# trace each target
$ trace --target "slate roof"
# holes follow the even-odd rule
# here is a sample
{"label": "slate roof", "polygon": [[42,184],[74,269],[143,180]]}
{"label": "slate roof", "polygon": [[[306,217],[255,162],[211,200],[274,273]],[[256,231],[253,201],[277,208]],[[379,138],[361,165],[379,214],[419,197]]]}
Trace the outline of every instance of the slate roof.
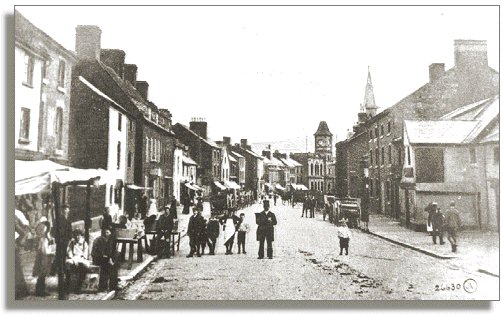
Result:
{"label": "slate roof", "polygon": [[332,136],[332,134],[329,129],[327,124],[326,121],[321,121],[319,125],[317,130],[314,135],[317,136]]}
{"label": "slate roof", "polygon": [[220,147],[213,141],[209,139],[205,139],[193,131],[188,127],[187,126],[180,123],[175,124],[180,127],[183,128],[197,138],[210,146],[214,147],[215,148],[220,149]]}
{"label": "slate roof", "polygon": [[461,144],[468,143],[466,140],[472,131],[479,123],[478,121],[415,121],[405,120],[404,124],[409,143],[414,144]]}

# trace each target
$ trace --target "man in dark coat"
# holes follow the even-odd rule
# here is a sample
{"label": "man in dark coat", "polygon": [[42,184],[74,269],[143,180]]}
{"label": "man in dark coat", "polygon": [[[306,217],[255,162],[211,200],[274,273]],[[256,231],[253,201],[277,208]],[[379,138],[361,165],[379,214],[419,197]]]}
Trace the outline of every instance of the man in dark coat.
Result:
{"label": "man in dark coat", "polygon": [[[232,210],[226,210],[225,214],[220,218],[220,223],[223,225],[224,235],[225,238],[225,231],[227,222],[228,219],[232,219],[232,223],[234,226],[234,231],[238,231],[241,222],[240,218],[235,215],[235,210],[230,209]],[[235,236],[233,234],[229,239],[225,241],[224,245],[226,246],[226,255],[232,255],[232,249]]]}
{"label": "man in dark coat", "polygon": [[216,241],[219,235],[220,229],[220,224],[216,217],[216,216],[215,212],[211,212],[211,217],[207,225],[207,233],[208,237],[207,242],[209,247],[210,255],[215,255],[215,253]]}
{"label": "man in dark coat", "polygon": [[433,228],[432,235],[433,243],[436,244],[436,239],[438,235],[439,237],[441,246],[442,245],[444,244],[443,235],[443,229],[444,217],[439,208],[435,205],[433,205],[433,206],[435,210],[431,217],[432,226]]}
{"label": "man in dark coat", "polygon": [[[165,208],[160,210],[161,214],[159,217],[156,227],[156,240],[152,243],[157,245],[157,252],[158,258],[170,258],[171,254],[170,253],[170,246],[171,232],[173,229],[174,223],[173,216],[167,213],[168,207],[166,206]],[[164,241],[161,240],[164,239]]]}
{"label": "man in dark coat", "polygon": [[269,211],[269,200],[264,200],[263,206],[265,210],[256,215],[257,231],[257,241],[259,241],[258,259],[264,259],[264,242],[267,241],[267,257],[272,260],[273,256],[273,252],[272,243],[274,240],[274,227],[277,223],[275,214]]}
{"label": "man in dark coat", "polygon": [[186,258],[193,257],[195,252],[199,258],[201,257],[200,248],[201,243],[201,239],[205,225],[204,219],[201,215],[198,208],[194,207],[193,212],[194,214],[190,217],[188,226],[187,230],[187,234],[189,238],[190,251]]}
{"label": "man in dark coat", "polygon": [[95,239],[93,243],[91,255],[93,260],[93,264],[100,266],[99,285],[99,291],[114,290],[117,288],[118,280],[118,261],[110,228],[104,228],[102,232],[101,236]]}
{"label": "man in dark coat", "polygon": [[310,206],[311,201],[310,200],[309,195],[307,195],[304,200],[303,205],[303,209],[301,217],[304,217],[304,213],[306,218],[308,217],[308,213]]}

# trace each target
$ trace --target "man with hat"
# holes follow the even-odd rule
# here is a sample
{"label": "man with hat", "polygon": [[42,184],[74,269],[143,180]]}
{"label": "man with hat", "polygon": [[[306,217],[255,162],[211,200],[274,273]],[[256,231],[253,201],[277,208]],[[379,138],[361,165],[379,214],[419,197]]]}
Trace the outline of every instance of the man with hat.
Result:
{"label": "man with hat", "polygon": [[272,243],[274,240],[274,227],[277,223],[275,214],[269,211],[270,205],[268,200],[264,200],[263,205],[264,211],[256,214],[257,232],[257,241],[259,241],[258,259],[264,259],[264,242],[267,241],[267,257],[272,260],[273,256],[273,252]]}
{"label": "man with hat", "polygon": [[444,217],[436,203],[432,203],[433,211],[432,215],[431,216],[431,221],[433,229],[432,234],[433,243],[436,244],[436,239],[438,235],[439,237],[441,246],[442,245],[444,244],[443,235],[443,227]]}
{"label": "man with hat", "polygon": [[458,211],[455,207],[455,202],[451,200],[450,207],[446,213],[445,222],[445,226],[448,234],[447,239],[451,244],[452,252],[457,252],[457,232],[461,225],[461,221],[460,216]]}

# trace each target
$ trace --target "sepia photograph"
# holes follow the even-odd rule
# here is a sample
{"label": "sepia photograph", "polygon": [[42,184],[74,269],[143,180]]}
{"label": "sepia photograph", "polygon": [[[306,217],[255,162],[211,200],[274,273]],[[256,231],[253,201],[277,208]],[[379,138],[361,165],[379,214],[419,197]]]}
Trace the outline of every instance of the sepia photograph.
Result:
{"label": "sepia photograph", "polygon": [[14,302],[56,305],[59,300],[84,301],[243,301],[498,301],[500,297],[500,80],[500,6],[490,6],[269,6],[265,5],[73,6],[16,5],[10,8],[12,48],[12,103],[8,103],[12,163],[14,196],[7,226],[15,222],[15,241],[5,241],[12,250],[12,282],[7,288]]}

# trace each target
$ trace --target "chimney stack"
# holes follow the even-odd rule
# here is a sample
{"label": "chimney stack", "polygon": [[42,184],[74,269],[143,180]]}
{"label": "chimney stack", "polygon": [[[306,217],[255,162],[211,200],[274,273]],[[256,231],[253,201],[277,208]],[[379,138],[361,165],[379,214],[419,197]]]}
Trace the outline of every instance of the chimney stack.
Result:
{"label": "chimney stack", "polygon": [[230,146],[231,144],[231,138],[229,137],[224,136],[223,139],[223,144],[227,146]]}
{"label": "chimney stack", "polygon": [[207,139],[207,123],[204,119],[200,118],[193,118],[190,123],[189,126],[190,130],[194,132],[204,139]]}
{"label": "chimney stack", "polygon": [[136,90],[138,91],[145,101],[148,101],[148,94],[149,86],[148,82],[144,81],[136,81]]}
{"label": "chimney stack", "polygon": [[138,67],[134,64],[125,64],[124,67],[124,80],[128,81],[129,82],[134,86],[136,85],[137,71]]}
{"label": "chimney stack", "polygon": [[76,38],[75,49],[78,57],[83,60],[87,59],[94,60],[100,60],[101,40],[101,35],[102,31],[98,26],[90,25],[78,25],[76,28]]}
{"label": "chimney stack", "polygon": [[488,66],[487,45],[487,40],[455,40],[454,44],[455,56],[455,67],[460,69],[466,68],[474,70],[475,69],[480,69],[484,68]]}
{"label": "chimney stack", "polygon": [[101,49],[101,61],[109,67],[113,69],[120,78],[124,79],[124,70],[125,56],[125,52],[121,50],[117,49]]}
{"label": "chimney stack", "polygon": [[242,139],[241,138],[240,143],[241,148],[246,149],[247,149],[247,144],[248,146],[247,142],[247,139]]}
{"label": "chimney stack", "polygon": [[429,66],[429,73],[430,83],[434,82],[445,74],[445,64],[443,63],[434,63]]}

